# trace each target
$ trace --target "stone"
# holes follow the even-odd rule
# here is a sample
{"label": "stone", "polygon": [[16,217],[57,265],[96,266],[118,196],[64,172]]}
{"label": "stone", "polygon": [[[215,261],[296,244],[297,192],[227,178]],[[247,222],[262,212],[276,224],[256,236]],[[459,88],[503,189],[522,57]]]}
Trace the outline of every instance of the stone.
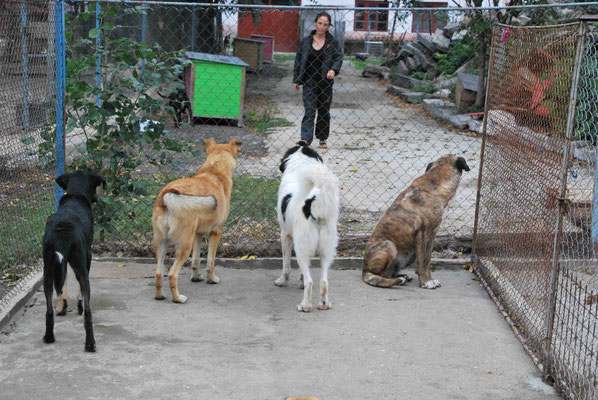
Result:
{"label": "stone", "polygon": [[398,62],[397,67],[398,71],[402,74],[407,74],[409,71],[409,69],[405,61],[402,60]]}
{"label": "stone", "polygon": [[427,51],[422,48],[422,46],[412,42],[409,42],[403,46],[403,50],[408,53],[415,57],[420,65],[425,69],[427,69],[431,67],[435,67],[436,63],[432,57],[427,52]]}
{"label": "stone", "polygon": [[456,31],[457,32],[461,28],[460,24],[457,22],[449,22],[442,30],[443,35],[447,38],[450,39]]}
{"label": "stone", "polygon": [[442,30],[438,29],[437,29],[435,33],[432,35],[431,40],[439,51],[447,52],[449,50],[450,40],[450,39],[445,37]]}
{"label": "stone", "polygon": [[409,71],[416,69],[421,65],[419,62],[419,60],[417,60],[413,57],[407,57],[405,60],[405,62]]}
{"label": "stone", "polygon": [[451,38],[451,41],[454,41],[463,39],[467,33],[467,30],[461,30],[454,33]]}
{"label": "stone", "polygon": [[451,90],[449,89],[442,89],[437,91],[432,94],[432,98],[447,99],[449,98],[451,94]]}
{"label": "stone", "polygon": [[387,92],[398,97],[407,102],[413,104],[417,104],[421,103],[424,99],[428,98],[430,95],[426,93],[413,91],[405,88],[400,87],[393,85],[388,85]]}
{"label": "stone", "polygon": [[421,44],[424,48],[432,54],[437,51],[437,47],[433,41],[431,39],[430,35],[426,34],[418,34],[417,37],[417,43]]}
{"label": "stone", "polygon": [[366,77],[371,76],[376,76],[382,79],[388,80],[390,74],[390,70],[388,67],[376,65],[369,64],[367,65],[366,65],[362,73],[362,76]]}
{"label": "stone", "polygon": [[392,71],[390,78],[392,84],[398,86],[405,88],[411,88],[415,86],[424,84],[424,81],[419,80],[408,76],[403,74],[397,73],[394,71]]}
{"label": "stone", "polygon": [[452,89],[457,84],[458,78],[456,77],[452,77],[454,78],[445,79],[434,82],[435,87],[440,90],[445,89]]}
{"label": "stone", "polygon": [[448,117],[448,121],[452,124],[452,126],[458,129],[462,130],[469,127],[469,123],[474,120],[468,115],[466,114],[459,114],[457,115],[452,115]]}
{"label": "stone", "polygon": [[449,117],[456,114],[456,106],[452,102],[440,99],[425,99],[422,101],[424,109],[434,117],[443,121],[451,123],[448,118]]}
{"label": "stone", "polygon": [[470,131],[475,132],[481,134],[483,133],[483,122],[472,118],[468,123],[468,127]]}

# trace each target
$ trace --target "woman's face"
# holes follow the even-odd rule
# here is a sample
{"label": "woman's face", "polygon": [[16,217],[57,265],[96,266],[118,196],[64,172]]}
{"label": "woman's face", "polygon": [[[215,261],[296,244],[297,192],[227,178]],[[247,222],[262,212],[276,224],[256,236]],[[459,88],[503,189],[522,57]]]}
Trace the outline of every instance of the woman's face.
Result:
{"label": "woman's face", "polygon": [[316,24],[316,32],[319,34],[324,34],[329,31],[330,24],[328,18],[325,16],[321,16],[317,19]]}

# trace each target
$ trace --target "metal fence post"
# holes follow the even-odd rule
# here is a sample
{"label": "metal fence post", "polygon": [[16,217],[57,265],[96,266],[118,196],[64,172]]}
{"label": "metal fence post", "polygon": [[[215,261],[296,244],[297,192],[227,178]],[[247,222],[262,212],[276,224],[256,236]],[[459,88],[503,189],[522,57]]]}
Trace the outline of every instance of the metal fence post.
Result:
{"label": "metal fence post", "polygon": [[557,219],[557,225],[553,243],[552,264],[549,287],[549,301],[547,305],[546,314],[545,327],[546,336],[544,339],[544,362],[545,366],[544,371],[544,376],[545,380],[551,380],[554,369],[554,361],[551,352],[554,327],[554,322],[556,311],[558,277],[560,272],[560,261],[562,240],[563,216],[567,206],[566,192],[567,186],[567,178],[573,133],[575,124],[575,115],[579,77],[584,49],[585,24],[580,22],[577,40],[577,46],[570,92],[569,104],[563,150],[563,157],[560,174],[560,180],[559,203]]}
{"label": "metal fence post", "polygon": [[23,109],[21,115],[21,125],[24,130],[28,131],[30,127],[29,80],[29,65],[28,36],[27,32],[28,28],[27,7],[25,1],[21,1],[20,6],[20,31],[21,53],[21,69],[22,93],[23,97],[22,99]]}
{"label": "metal fence post", "polygon": [[190,47],[191,51],[195,51],[196,37],[197,22],[196,7],[195,5],[192,6],[191,31],[191,45]]}
{"label": "metal fence post", "polygon": [[482,182],[482,176],[484,160],[484,153],[487,137],[487,133],[488,115],[490,99],[489,96],[491,90],[493,71],[495,59],[495,51],[497,31],[500,27],[494,26],[492,30],[490,53],[490,57],[488,69],[484,108],[484,114],[482,134],[482,140],[480,152],[480,161],[477,188],[474,222],[472,249],[472,262],[477,263],[478,259],[477,254],[477,232],[479,225],[479,212],[481,192]]}
{"label": "metal fence post", "polygon": [[[102,69],[101,34],[101,4],[99,0],[96,0],[95,19],[96,38],[95,39],[96,50],[95,67],[95,81],[96,87],[100,89],[102,86]],[[101,96],[98,93],[96,96],[96,106],[101,108],[102,104]]]}
{"label": "metal fence post", "polygon": [[[141,37],[140,39],[141,43],[147,45],[147,36],[148,22],[148,18],[147,13],[149,8],[148,7],[145,1],[144,2],[142,6],[141,27]],[[143,58],[141,61],[141,71],[142,77],[144,72],[145,61]]]}
{"label": "metal fence post", "polygon": [[[65,99],[66,77],[66,44],[64,14],[64,0],[56,0],[55,7],[55,47],[56,67],[55,71],[56,75],[56,93],[55,116],[56,127],[55,140],[55,175],[59,176],[64,173],[65,153]],[[55,187],[55,203],[57,207],[63,191],[57,184]]]}

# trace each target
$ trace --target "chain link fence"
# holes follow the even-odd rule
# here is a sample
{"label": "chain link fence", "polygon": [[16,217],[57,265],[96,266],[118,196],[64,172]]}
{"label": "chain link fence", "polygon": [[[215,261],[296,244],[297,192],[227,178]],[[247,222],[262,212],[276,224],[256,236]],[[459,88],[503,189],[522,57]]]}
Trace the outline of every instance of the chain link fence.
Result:
{"label": "chain link fence", "polygon": [[[568,398],[596,399],[598,288],[596,254],[598,235],[596,154],[598,78],[598,32],[594,21],[542,27],[500,25],[493,31],[490,64],[469,62],[479,50],[463,26],[481,15],[487,20],[526,24],[550,24],[592,9],[544,7],[508,10],[406,9],[356,7],[330,7],[332,34],[343,49],[343,65],[333,87],[329,149],[318,150],[341,181],[340,254],[359,255],[377,220],[401,190],[425,170],[427,163],[449,152],[465,157],[472,171],[464,175],[458,192],[446,211],[436,246],[444,255],[457,256],[453,250],[466,251],[477,221],[476,245],[480,275],[509,314],[531,352]],[[219,255],[278,255],[279,249],[275,207],[281,155],[299,140],[304,108],[301,93],[292,88],[293,65],[300,41],[314,28],[314,17],[323,7],[281,7],[103,0],[68,2],[66,16],[68,74],[66,83],[65,138],[66,170],[88,166],[109,175],[109,187],[97,208],[96,254],[151,255],[151,209],[156,192],[169,180],[192,174],[203,163],[202,140],[212,137],[221,142],[237,136],[244,143],[235,176],[232,208]],[[10,281],[6,267],[38,261],[44,221],[54,208],[52,192],[55,163],[55,1],[9,0],[0,3],[0,119],[3,129],[0,138],[0,195],[5,205],[0,212],[0,269],[3,283]],[[479,97],[487,67],[489,71],[485,138],[482,144]],[[476,185],[480,164],[482,168],[476,217]]]}
{"label": "chain link fence", "polygon": [[[159,108],[149,113],[139,108],[133,110],[144,118],[164,125],[167,137],[182,143],[187,150],[201,150],[202,140],[211,136],[222,142],[238,136],[244,143],[235,176],[232,210],[220,249],[220,255],[278,255],[280,251],[275,209],[280,157],[300,139],[300,128],[304,110],[301,91],[295,91],[292,82],[294,61],[301,39],[314,28],[314,16],[323,9],[290,7],[266,8],[224,5],[214,7],[160,3],[134,3],[88,2],[85,10],[70,11],[70,48],[74,55],[82,57],[101,52],[102,97],[115,92],[111,79],[125,76],[132,87],[159,59],[131,60],[129,72],[122,69],[116,58],[122,44],[115,41],[125,38],[165,52],[189,51],[194,54],[179,53],[192,64],[194,89],[190,88],[190,73],[182,80],[144,85],[142,91],[155,98],[170,97],[165,103],[175,109],[187,100],[184,96],[177,100],[183,84],[193,116],[180,115],[181,126]],[[425,12],[426,18],[410,14],[376,10],[341,9],[330,10],[332,25],[331,32],[344,47],[343,65],[333,87],[330,134],[327,150],[320,151],[325,161],[340,178],[342,197],[340,254],[359,255],[377,220],[402,189],[423,172],[429,162],[447,153],[456,153],[466,158],[473,171],[464,176],[460,189],[447,211],[439,233],[442,244],[451,243],[459,249],[468,249],[472,234],[480,141],[479,132],[452,128],[449,122],[437,122],[420,105],[406,102],[388,89],[405,82],[422,98],[434,98],[433,106],[443,105],[453,95],[447,87],[453,82],[456,68],[443,75],[436,58],[447,57],[451,39],[458,26],[449,27],[451,20],[459,21],[460,12]],[[151,207],[158,188],[170,179],[191,174],[201,165],[203,155],[186,152],[154,150],[147,146],[137,148],[134,153],[108,154],[101,162],[90,155],[90,148],[97,149],[97,133],[84,124],[89,121],[67,103],[67,115],[72,124],[66,133],[67,161],[73,165],[105,165],[126,155],[129,159],[141,155],[155,158],[167,157],[169,162],[153,163],[140,160],[126,173],[136,181],[126,183],[126,190],[108,189],[118,204],[100,218],[101,228],[96,249],[112,254],[150,255]],[[94,83],[95,70],[92,64],[79,77],[90,85]],[[464,102],[458,113],[470,119],[466,112],[475,111],[472,102]],[[101,4],[100,30],[94,30],[96,4]],[[410,42],[411,49],[398,53],[400,40]],[[124,94],[134,99],[139,93],[130,89]],[[440,30],[431,36],[431,28]],[[101,33],[100,45],[95,41]]]}
{"label": "chain link fence", "polygon": [[45,221],[53,208],[53,169],[42,167],[38,161],[38,144],[43,141],[47,132],[45,128],[54,120],[54,64],[54,4],[48,1],[7,1],[0,2],[0,197],[3,206],[0,210],[0,285],[0,298],[7,289],[5,285],[15,281],[20,277],[19,272],[24,265],[36,261],[41,255],[41,238]]}
{"label": "chain link fence", "polygon": [[527,348],[542,366],[546,376],[552,377],[563,395],[572,399],[597,399],[598,323],[598,265],[595,253],[595,171],[597,126],[595,120],[597,80],[596,22],[584,22],[540,28],[527,28],[502,25],[494,29],[489,75],[490,84],[487,97],[487,120],[482,153],[482,164],[475,244],[475,254],[479,260],[478,271],[509,316]]}

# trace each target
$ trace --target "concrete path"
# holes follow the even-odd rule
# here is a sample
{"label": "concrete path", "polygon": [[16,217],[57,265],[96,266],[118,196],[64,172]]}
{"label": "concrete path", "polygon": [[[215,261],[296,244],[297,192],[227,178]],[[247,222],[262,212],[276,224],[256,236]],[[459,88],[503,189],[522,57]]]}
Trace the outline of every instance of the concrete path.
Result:
{"label": "concrete path", "polygon": [[42,292],[37,292],[27,306],[0,334],[0,399],[195,399],[281,399],[293,395],[313,395],[323,400],[376,399],[527,399],[559,399],[551,388],[541,382],[539,373],[488,296],[471,274],[462,270],[439,270],[434,274],[444,285],[433,292],[417,288],[415,281],[396,289],[378,289],[362,284],[359,270],[333,270],[330,275],[332,310],[304,314],[294,310],[303,293],[296,286],[297,270],[292,277],[293,286],[279,289],[271,284],[280,271],[272,269],[218,269],[222,282],[218,285],[189,282],[190,270],[185,268],[180,278],[182,292],[190,298],[186,305],[153,300],[152,265],[129,263],[93,263],[92,304],[98,353],[90,354],[83,351],[84,336],[82,318],[72,311],[65,317],[56,317],[56,343],[48,346],[42,342],[45,306]]}

